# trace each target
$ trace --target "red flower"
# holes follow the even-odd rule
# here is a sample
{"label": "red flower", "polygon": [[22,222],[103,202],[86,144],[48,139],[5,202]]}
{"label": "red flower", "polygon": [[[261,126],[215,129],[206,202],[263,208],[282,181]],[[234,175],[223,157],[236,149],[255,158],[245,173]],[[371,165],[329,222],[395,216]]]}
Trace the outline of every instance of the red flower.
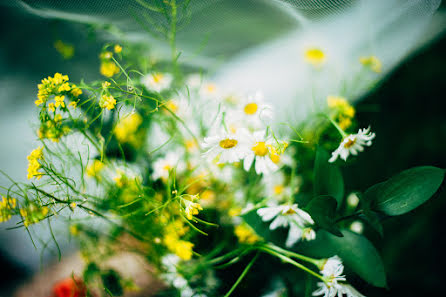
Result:
{"label": "red flower", "polygon": [[70,277],[55,284],[53,288],[53,293],[52,297],[86,297],[86,291],[87,293],[86,287],[82,280],[78,278],[74,277]]}

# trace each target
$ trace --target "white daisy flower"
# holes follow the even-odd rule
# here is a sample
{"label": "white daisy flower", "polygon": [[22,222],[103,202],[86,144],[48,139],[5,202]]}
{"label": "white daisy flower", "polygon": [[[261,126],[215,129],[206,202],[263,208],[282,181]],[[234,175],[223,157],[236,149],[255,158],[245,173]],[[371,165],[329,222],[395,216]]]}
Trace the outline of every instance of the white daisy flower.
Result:
{"label": "white daisy flower", "polygon": [[273,112],[272,107],[264,102],[263,93],[257,92],[253,95],[251,95],[241,100],[239,108],[239,111],[243,118],[247,120],[249,124],[255,128],[259,128],[263,126],[265,122],[270,121],[273,117]]}
{"label": "white daisy flower", "polygon": [[249,153],[245,156],[244,161],[244,170],[249,171],[255,159],[255,169],[257,174],[267,174],[275,171],[280,168],[272,161],[270,157],[271,151],[271,139],[265,137],[265,131],[256,131],[252,136],[249,141],[249,145],[250,149]]}
{"label": "white daisy flower", "polygon": [[344,274],[343,276],[344,267],[341,260],[338,256],[334,256],[326,260],[320,272],[325,278],[328,281],[324,282],[320,282],[317,284],[319,288],[313,292],[312,296],[336,297],[337,296],[342,297],[345,295],[348,297],[365,297],[350,285],[346,283],[340,283],[346,281]]}
{"label": "white daisy flower", "polygon": [[149,90],[153,91],[160,92],[165,89],[169,88],[173,79],[172,75],[167,73],[149,73],[141,78],[141,83]]}
{"label": "white daisy flower", "polygon": [[244,129],[238,129],[236,133],[232,133],[224,131],[216,134],[216,135],[204,138],[204,141],[202,145],[203,148],[208,149],[204,154],[211,160],[218,158],[217,164],[226,163],[232,163],[237,162],[244,158],[249,151],[249,147],[247,146],[247,142],[248,132]]}
{"label": "white daisy flower", "polygon": [[355,155],[364,150],[363,146],[371,146],[372,141],[375,137],[375,133],[370,132],[370,127],[366,129],[359,129],[358,134],[351,134],[344,138],[337,149],[332,153],[332,157],[329,160],[330,163],[335,162],[339,155],[345,162],[350,154]]}
{"label": "white daisy flower", "polygon": [[153,164],[153,169],[152,178],[155,180],[160,178],[164,180],[168,179],[170,171],[175,168],[177,173],[182,172],[186,167],[184,163],[181,159],[181,154],[175,151],[171,151],[165,155],[165,157],[157,159]]}
{"label": "white daisy flower", "polygon": [[213,99],[218,99],[220,93],[218,88],[216,84],[212,82],[203,82],[199,90],[199,96],[206,100]]}
{"label": "white daisy flower", "polygon": [[310,215],[306,212],[298,208],[297,204],[292,205],[286,205],[272,206],[258,209],[257,214],[263,219],[261,220],[265,222],[273,220],[270,225],[269,229],[274,230],[279,227],[289,227],[288,237],[285,243],[287,247],[291,247],[300,239],[314,239],[315,236],[306,234],[310,231],[305,229],[314,224],[314,222]]}

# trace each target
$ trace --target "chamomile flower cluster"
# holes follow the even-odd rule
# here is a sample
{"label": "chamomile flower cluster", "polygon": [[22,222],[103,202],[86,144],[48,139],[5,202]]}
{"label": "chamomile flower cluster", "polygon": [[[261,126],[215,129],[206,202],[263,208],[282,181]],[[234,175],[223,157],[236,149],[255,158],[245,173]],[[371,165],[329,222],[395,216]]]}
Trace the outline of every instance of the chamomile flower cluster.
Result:
{"label": "chamomile flower cluster", "polygon": [[310,215],[302,209],[298,208],[298,204],[284,204],[282,205],[274,205],[258,209],[257,213],[264,222],[272,221],[269,226],[269,230],[274,230],[280,227],[289,228],[288,236],[285,243],[287,247],[291,247],[300,240],[315,240],[316,234],[312,227],[314,222]]}
{"label": "chamomile flower cluster", "polygon": [[319,288],[313,292],[312,296],[335,297],[343,297],[344,295],[347,297],[365,297],[354,288],[346,282],[346,278],[343,274],[344,268],[342,261],[338,256],[334,256],[324,261],[323,265],[320,268],[320,272],[326,281],[324,282],[318,282],[317,284]]}
{"label": "chamomile flower cluster", "polygon": [[[222,101],[223,110],[222,114],[217,117],[216,122],[209,131],[208,136],[204,138],[202,146],[205,150],[204,155],[210,160],[216,160],[218,164],[243,162],[243,168],[248,172],[253,166],[256,173],[266,175],[276,171],[279,169],[278,163],[288,144],[283,141],[277,140],[269,131],[268,121],[272,119],[273,115],[272,107],[264,102],[262,94],[257,92],[253,95],[244,97],[230,96],[231,101]],[[222,98],[222,100],[227,99],[227,96]]]}

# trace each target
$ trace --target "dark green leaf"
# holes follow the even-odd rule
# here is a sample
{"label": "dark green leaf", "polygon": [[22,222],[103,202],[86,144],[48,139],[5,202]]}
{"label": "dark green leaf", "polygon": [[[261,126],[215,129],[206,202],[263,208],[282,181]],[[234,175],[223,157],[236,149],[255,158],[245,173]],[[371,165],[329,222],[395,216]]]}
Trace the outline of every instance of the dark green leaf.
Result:
{"label": "dark green leaf", "polygon": [[370,210],[364,210],[363,214],[365,219],[369,224],[374,229],[378,232],[381,237],[383,236],[383,228],[379,217],[377,213]]}
{"label": "dark green leaf", "polygon": [[286,240],[287,233],[284,228],[279,228],[275,230],[269,230],[269,226],[271,222],[263,222],[256,212],[256,210],[253,210],[241,216],[247,224],[252,228],[253,228],[256,233],[267,241],[274,243],[280,246],[284,246],[285,238]]}
{"label": "dark green leaf", "polygon": [[104,272],[101,276],[104,287],[114,296],[122,296],[124,292],[123,288],[120,281],[121,279],[120,275],[114,270],[109,270]]}
{"label": "dark green leaf", "polygon": [[342,231],[343,237],[337,237],[323,230],[317,231],[316,240],[308,242],[303,242],[298,245],[299,251],[309,256],[319,258],[326,258],[331,256],[338,255],[343,261],[345,265],[351,269],[367,282],[378,287],[386,287],[386,278],[383,264],[380,256],[377,250],[367,238],[361,235],[345,230]]}
{"label": "dark green leaf", "polygon": [[366,191],[364,195],[366,200],[372,202],[372,208],[392,216],[404,214],[414,209],[424,203],[434,195],[442,183],[444,178],[444,170],[435,167],[427,166],[422,166],[409,169],[402,172],[383,183],[373,186]]}
{"label": "dark green leaf", "polygon": [[328,162],[330,156],[328,152],[324,149],[322,147],[318,147],[317,149],[314,167],[314,189],[315,195],[328,195],[334,197],[338,203],[339,206],[342,202],[344,194],[344,184],[342,174],[338,166]]}
{"label": "dark green leaf", "polygon": [[309,202],[305,209],[311,216],[317,225],[322,228],[337,236],[343,236],[342,234],[336,226],[335,222],[337,203],[333,197],[324,195],[313,198],[310,202]]}

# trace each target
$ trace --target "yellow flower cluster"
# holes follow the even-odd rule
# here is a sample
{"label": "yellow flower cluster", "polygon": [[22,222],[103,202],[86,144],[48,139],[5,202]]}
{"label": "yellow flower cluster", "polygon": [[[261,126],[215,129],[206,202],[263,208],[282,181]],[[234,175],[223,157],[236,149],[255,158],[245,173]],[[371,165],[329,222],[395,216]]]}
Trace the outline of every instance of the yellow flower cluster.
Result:
{"label": "yellow flower cluster", "polygon": [[99,104],[101,108],[105,108],[109,110],[114,109],[116,105],[116,101],[114,97],[112,95],[108,94],[103,94],[100,99]]}
{"label": "yellow flower cluster", "polygon": [[32,204],[25,208],[20,209],[20,214],[22,217],[24,226],[27,227],[32,224],[36,223],[44,219],[48,212],[49,211],[47,207],[39,207],[33,204]]}
{"label": "yellow flower cluster", "polygon": [[235,227],[234,232],[238,239],[240,243],[252,244],[260,240],[260,238],[250,227],[245,224],[242,224]]}
{"label": "yellow flower cluster", "polygon": [[370,56],[366,57],[360,57],[359,61],[360,61],[361,64],[371,69],[373,72],[380,73],[382,72],[382,64],[380,60],[375,56]]}
{"label": "yellow flower cluster", "polygon": [[15,209],[17,204],[17,200],[14,198],[6,198],[2,196],[2,201],[0,201],[0,222],[4,222],[9,220],[11,218],[13,209]]}
{"label": "yellow flower cluster", "polygon": [[63,75],[59,73],[55,73],[54,77],[50,77],[44,78],[38,86],[38,90],[37,99],[34,103],[38,106],[44,104],[49,100],[49,96],[54,95],[57,97],[56,103],[52,105],[52,109],[59,106],[66,107],[63,101],[64,97],[63,94],[69,94],[70,90],[73,97],[77,97],[82,94],[82,90],[78,88],[75,84],[71,84],[68,82],[69,78],[67,75]]}
{"label": "yellow flower cluster", "polygon": [[87,176],[96,178],[100,178],[99,174],[102,170],[104,168],[105,164],[99,160],[95,159],[92,164],[91,164],[86,168],[86,172]]}
{"label": "yellow flower cluster", "polygon": [[347,100],[343,97],[337,96],[327,96],[327,102],[328,106],[331,110],[331,116],[334,120],[338,122],[339,126],[344,130],[349,127],[350,127],[352,123],[352,119],[353,119],[355,115],[355,111],[354,107],[349,104]]}
{"label": "yellow flower cluster", "polygon": [[179,238],[187,232],[188,228],[184,226],[184,223],[180,220],[176,220],[171,223],[165,228],[165,234],[163,240],[164,244],[169,251],[175,254],[183,260],[190,260],[192,257],[194,244],[188,241],[182,240]]}
{"label": "yellow flower cluster", "polygon": [[138,129],[143,122],[142,116],[137,113],[133,113],[133,114],[122,119],[118,122],[114,129],[114,133],[118,141],[122,143],[131,143],[134,145],[138,145],[137,134]]}
{"label": "yellow flower cluster", "polygon": [[42,176],[44,174],[38,171],[41,167],[41,165],[38,160],[43,160],[43,147],[39,147],[39,148],[33,150],[27,158],[29,162],[28,167],[28,173],[27,178],[30,179],[34,177],[38,178],[39,180]]}
{"label": "yellow flower cluster", "polygon": [[192,220],[194,215],[197,215],[203,209],[200,204],[195,202],[196,201],[199,199],[199,194],[195,195],[188,195],[188,198],[190,199],[182,198],[182,202],[183,201],[185,207],[184,210],[185,215],[188,220]]}
{"label": "yellow flower cluster", "polygon": [[[55,115],[53,120],[51,120],[51,119],[47,121],[42,123],[38,131],[38,137],[41,139],[46,138],[51,140],[55,142],[58,142],[61,137],[69,133],[71,129],[67,126],[63,126],[62,123],[62,117],[60,114],[56,114],[58,115]],[[50,105],[52,104],[51,102]]]}

